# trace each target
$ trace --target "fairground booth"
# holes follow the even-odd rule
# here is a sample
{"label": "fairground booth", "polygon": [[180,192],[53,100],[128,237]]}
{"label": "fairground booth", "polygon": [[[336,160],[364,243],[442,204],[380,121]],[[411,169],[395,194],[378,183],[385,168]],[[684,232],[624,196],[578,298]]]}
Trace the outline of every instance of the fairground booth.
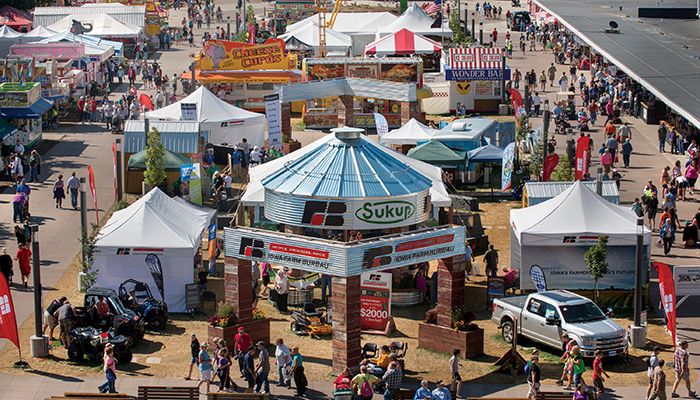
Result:
{"label": "fairground booth", "polygon": [[14,145],[18,139],[26,148],[32,148],[41,142],[42,138],[42,118],[52,107],[53,103],[43,98],[40,84],[36,82],[17,83],[11,82],[0,83],[0,117],[5,119],[18,129],[11,134],[4,137],[3,142],[8,145]]}
{"label": "fairground booth", "polygon": [[[274,267],[288,267],[294,271],[316,272],[332,276],[332,327],[333,369],[336,373],[347,367],[357,367],[361,357],[361,274],[376,273],[438,260],[438,311],[437,324],[419,324],[419,347],[440,351],[450,351],[456,346],[451,314],[455,308],[464,309],[465,227],[429,223],[435,205],[430,194],[445,192],[444,185],[406,162],[404,156],[375,143],[362,134],[362,129],[344,127],[332,130],[333,134],[314,143],[312,149],[297,156],[294,152],[280,159],[276,169],[254,178],[260,182],[264,198],[263,215],[273,226],[268,230],[242,226],[225,229],[225,301],[233,306],[240,322],[255,340],[269,338],[269,320],[252,320],[251,262],[268,262]],[[447,201],[439,213],[446,221],[451,213]],[[240,214],[253,212],[250,207],[238,215],[238,221],[244,220]],[[255,220],[252,215],[245,220]]]}

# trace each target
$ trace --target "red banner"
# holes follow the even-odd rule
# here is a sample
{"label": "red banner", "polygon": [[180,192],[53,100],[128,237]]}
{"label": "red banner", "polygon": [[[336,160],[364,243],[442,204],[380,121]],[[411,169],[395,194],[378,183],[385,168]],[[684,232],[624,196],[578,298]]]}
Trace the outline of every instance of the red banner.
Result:
{"label": "red banner", "polygon": [[20,345],[17,325],[14,307],[9,286],[8,287],[7,280],[0,276],[0,338],[6,338],[15,344],[18,349],[20,349]]}
{"label": "red banner", "polygon": [[652,265],[657,270],[659,282],[660,298],[666,315],[667,325],[667,330],[671,333],[674,346],[676,345],[676,301],[675,284],[673,278],[672,268],[668,264],[657,262],[653,262]]}
{"label": "red banner", "polygon": [[583,136],[578,139],[577,143],[576,152],[575,175],[575,180],[582,180],[588,172],[588,161],[590,157],[590,138],[587,136]]}
{"label": "red banner", "polygon": [[545,182],[550,179],[552,173],[558,164],[559,160],[559,155],[555,153],[547,155],[544,161],[543,170],[543,181]]}
{"label": "red banner", "polygon": [[509,91],[511,99],[513,110],[514,108],[514,114],[516,118],[516,124],[519,124],[517,120],[521,116],[525,114],[525,109],[524,109],[522,96],[518,90],[511,88]]}
{"label": "red banner", "polygon": [[112,143],[113,161],[114,184],[114,188],[115,202],[118,200],[118,196],[117,177],[117,148],[116,143]]}
{"label": "red banner", "polygon": [[360,318],[361,331],[384,331],[391,315],[391,301],[392,277],[391,273],[373,272],[367,272],[362,274],[361,279]]}
{"label": "red banner", "polygon": [[141,93],[139,97],[139,101],[145,112],[147,108],[150,112],[154,110],[154,106],[150,98],[147,94],[143,93]]}
{"label": "red banner", "polygon": [[96,190],[94,173],[93,169],[91,165],[88,165],[89,183],[89,184],[93,198],[93,202],[96,213],[96,222],[99,226],[99,213],[97,200],[96,195]]}

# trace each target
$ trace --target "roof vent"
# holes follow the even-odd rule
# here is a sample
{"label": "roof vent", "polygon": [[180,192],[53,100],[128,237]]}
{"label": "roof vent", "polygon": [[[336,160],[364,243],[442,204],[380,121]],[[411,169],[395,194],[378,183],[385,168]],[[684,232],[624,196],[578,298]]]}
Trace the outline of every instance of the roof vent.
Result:
{"label": "roof vent", "polygon": [[361,135],[364,131],[364,129],[344,126],[343,127],[331,129],[331,132],[334,133],[336,138],[340,140],[352,140],[359,139]]}

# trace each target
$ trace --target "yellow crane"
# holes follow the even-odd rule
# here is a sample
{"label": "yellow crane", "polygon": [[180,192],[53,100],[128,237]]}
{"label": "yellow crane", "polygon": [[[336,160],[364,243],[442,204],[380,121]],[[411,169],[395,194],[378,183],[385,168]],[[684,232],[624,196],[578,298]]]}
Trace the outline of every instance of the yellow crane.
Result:
{"label": "yellow crane", "polygon": [[316,0],[316,4],[318,15],[319,37],[319,52],[321,58],[325,58],[327,54],[326,41],[326,29],[332,29],[342,6],[343,0],[336,0],[333,7],[330,18],[326,20],[327,0]]}

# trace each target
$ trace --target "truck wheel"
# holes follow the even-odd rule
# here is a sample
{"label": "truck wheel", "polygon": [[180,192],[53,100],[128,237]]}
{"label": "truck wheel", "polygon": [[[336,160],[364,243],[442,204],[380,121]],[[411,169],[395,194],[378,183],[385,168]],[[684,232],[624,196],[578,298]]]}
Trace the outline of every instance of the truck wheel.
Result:
{"label": "truck wheel", "polygon": [[161,331],[166,328],[165,327],[167,323],[167,317],[164,315],[160,315],[153,317],[149,323],[149,326],[152,330],[157,331]]}
{"label": "truck wheel", "polygon": [[502,336],[505,342],[508,343],[512,343],[515,334],[514,331],[514,325],[512,321],[505,321],[504,323],[503,321],[501,328]]}
{"label": "truck wheel", "polygon": [[67,350],[67,354],[70,361],[76,362],[80,362],[83,361],[84,355],[84,353],[80,345],[75,341],[71,342]]}
{"label": "truck wheel", "polygon": [[133,354],[131,350],[128,349],[123,352],[119,353],[116,357],[117,361],[121,364],[127,364],[131,362],[133,358]]}

